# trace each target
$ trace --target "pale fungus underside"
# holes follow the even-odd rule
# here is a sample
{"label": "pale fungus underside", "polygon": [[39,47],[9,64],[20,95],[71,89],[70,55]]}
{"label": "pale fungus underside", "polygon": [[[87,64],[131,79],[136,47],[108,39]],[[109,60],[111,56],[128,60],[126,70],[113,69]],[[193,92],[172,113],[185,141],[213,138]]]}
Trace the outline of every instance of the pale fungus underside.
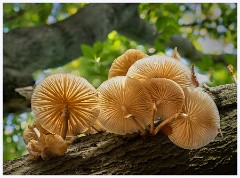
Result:
{"label": "pale fungus underside", "polygon": [[132,78],[134,78],[141,81],[142,82],[149,79],[154,78],[166,78],[174,81],[180,85],[183,88],[187,87],[191,85],[191,72],[188,67],[179,61],[171,57],[170,57],[163,55],[153,55],[137,61],[130,67],[126,75]]}
{"label": "pale fungus underside", "polygon": [[[138,50],[129,49],[122,55],[115,59],[109,71],[108,80],[102,83],[97,90],[85,79],[71,74],[55,74],[48,77],[38,84],[34,90],[31,101],[32,109],[36,119],[34,124],[25,129],[23,135],[31,160],[40,157],[45,160],[57,156],[63,155],[67,150],[67,145],[71,143],[76,136],[82,133],[88,134],[92,134],[105,131],[121,135],[131,134],[137,132],[146,135],[148,131],[151,136],[156,135],[161,128],[172,142],[180,147],[187,149],[193,149],[202,147],[206,145],[216,137],[220,130],[220,118],[216,105],[209,95],[198,88],[199,84],[195,75],[194,68],[190,69],[182,62],[180,56],[175,48],[171,57],[164,55],[157,55],[149,56]],[[154,120],[160,119],[161,123],[154,128]]]}
{"label": "pale fungus underside", "polygon": [[219,132],[220,128],[220,119],[218,110],[215,103],[209,95],[203,91],[198,88],[184,88],[185,98],[185,102],[181,111],[187,115],[183,115],[179,116],[169,124],[172,130],[171,135],[167,135],[172,142],[180,147],[187,149],[194,149],[202,147],[206,145],[212,141],[216,137]]}
{"label": "pale fungus underside", "polygon": [[122,135],[129,134],[136,132],[144,133],[147,126],[150,122],[150,118],[152,117],[152,109],[153,109],[152,105],[151,98],[147,91],[138,80],[129,77],[123,76],[119,76],[110,79],[102,83],[97,90],[98,90],[98,95],[99,107],[100,111],[99,114],[98,119],[102,126],[109,132]]}
{"label": "pale fungus underside", "polygon": [[84,132],[88,130],[97,118],[98,111],[96,107],[96,103],[97,97],[95,89],[86,79],[69,74],[56,74],[50,76],[45,79],[39,84],[35,88],[32,98],[32,109],[37,121],[42,125],[42,127],[51,132],[60,135],[64,135],[63,133],[69,136],[76,135]]}
{"label": "pale fungus underside", "polygon": [[155,111],[156,109],[155,116],[155,120],[159,118],[165,119],[168,118],[181,111],[184,100],[184,93],[181,87],[175,82],[171,80],[164,78],[151,78],[153,79],[146,80],[143,84],[149,93],[152,99],[152,101],[155,105],[156,106]]}

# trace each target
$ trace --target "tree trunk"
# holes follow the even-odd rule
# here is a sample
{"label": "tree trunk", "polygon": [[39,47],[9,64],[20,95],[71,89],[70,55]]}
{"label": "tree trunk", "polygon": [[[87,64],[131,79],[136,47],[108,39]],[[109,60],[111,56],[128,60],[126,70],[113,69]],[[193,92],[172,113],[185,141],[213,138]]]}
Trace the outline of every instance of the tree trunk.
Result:
{"label": "tree trunk", "polygon": [[140,35],[143,41],[153,41],[154,34],[151,26],[144,21],[140,19],[138,12],[138,4],[89,4],[74,15],[64,21],[51,25],[45,25],[37,27],[31,27],[16,29],[3,35],[4,46],[3,53],[4,53],[3,72],[4,85],[3,86],[4,92],[3,96],[4,102],[4,113],[14,112],[16,111],[23,112],[26,108],[26,104],[23,99],[21,105],[19,105],[19,95],[14,90],[15,88],[29,86],[34,84],[32,77],[32,73],[40,69],[44,69],[61,66],[80,56],[81,52],[80,48],[81,44],[92,44],[97,41],[103,41],[111,31],[115,30],[126,31],[125,28],[129,30],[129,36],[133,37],[133,38]]}
{"label": "tree trunk", "polygon": [[107,133],[101,134],[96,134],[77,138],[70,146],[65,156],[52,159],[48,161],[39,160],[37,161],[28,161],[28,154],[16,159],[4,161],[3,174],[53,174],[57,175],[64,174],[69,174],[73,175],[80,174],[123,174],[127,175],[132,174],[157,175],[166,175],[170,174],[177,175],[188,174],[200,175],[220,175],[224,174],[233,175],[237,174],[237,84],[228,84],[212,88],[204,88],[210,94],[216,103],[220,113],[221,121],[221,129],[224,137],[222,138],[219,136],[212,142],[203,148],[191,150],[182,149],[174,145],[166,136],[161,133],[155,136],[148,136],[142,137],[137,134],[122,136]]}
{"label": "tree trunk", "polygon": [[[3,64],[3,85],[4,115],[11,112],[19,113],[26,111],[28,104],[23,97],[22,97],[15,92],[15,88],[24,87],[34,84],[32,73],[40,69],[44,69],[61,66],[80,56],[81,52],[80,48],[81,44],[92,44],[96,41],[103,41],[112,30],[116,30],[121,33],[130,38],[136,40],[142,44],[148,43],[152,44],[157,37],[158,34],[156,29],[139,17],[138,8],[138,4],[90,4],[79,10],[79,12],[65,20],[51,25],[46,25],[35,27],[31,27],[16,29],[8,33],[4,33],[3,38],[3,53],[4,57]],[[178,46],[180,53],[194,61],[200,61],[203,55],[195,49],[191,42],[176,35],[171,38],[171,42],[168,46],[173,48]],[[224,55],[221,55],[221,61],[224,61]],[[219,63],[218,56],[215,56],[217,62]]]}

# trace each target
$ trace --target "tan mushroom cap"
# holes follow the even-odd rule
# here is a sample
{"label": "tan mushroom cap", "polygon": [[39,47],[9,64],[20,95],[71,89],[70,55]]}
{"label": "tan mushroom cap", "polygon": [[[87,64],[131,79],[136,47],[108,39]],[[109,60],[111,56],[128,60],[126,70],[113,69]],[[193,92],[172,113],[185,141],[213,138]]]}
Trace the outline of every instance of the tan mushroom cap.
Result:
{"label": "tan mushroom cap", "polygon": [[220,118],[218,110],[215,103],[209,95],[203,91],[197,88],[184,88],[185,98],[185,102],[183,106],[182,112],[188,115],[186,116],[180,116],[173,120],[170,126],[172,128],[172,132],[168,136],[171,141],[178,146],[187,149],[196,149],[204,146],[213,141],[219,132],[220,126]]}
{"label": "tan mushroom cap", "polygon": [[40,138],[37,140],[30,140],[30,142],[28,142],[27,148],[29,152],[30,159],[34,159],[40,156],[41,156],[43,160],[47,160],[53,157],[61,156],[65,154],[67,150],[67,142],[60,136],[56,134],[41,134]]}
{"label": "tan mushroom cap", "polygon": [[191,71],[182,63],[171,57],[163,55],[153,55],[137,61],[130,67],[126,75],[127,76],[137,79],[141,81],[144,81],[151,78],[166,78],[174,81],[180,85],[183,88],[190,86],[191,82]]}
{"label": "tan mushroom cap", "polygon": [[[32,100],[31,101],[33,113],[35,114],[37,122],[45,129],[52,133],[60,135],[64,132],[65,126],[68,125],[67,131],[67,135],[70,136],[85,132],[95,121],[97,117],[98,111],[96,101],[97,103],[97,96],[95,88],[85,79],[71,74],[54,74],[44,79],[41,83],[37,85],[32,96]],[[66,125],[66,121],[63,117],[66,107],[69,113],[68,123]]]}
{"label": "tan mushroom cap", "polygon": [[157,111],[156,111],[155,115],[155,119],[159,118],[159,117],[164,119],[168,118],[181,111],[184,101],[184,93],[181,87],[175,82],[169,79],[163,78],[154,78],[147,80],[143,83],[145,87],[151,96],[153,103],[155,103]]}
{"label": "tan mushroom cap", "polygon": [[109,132],[122,135],[129,134],[140,131],[139,127],[145,129],[150,122],[152,115],[153,108],[152,105],[151,98],[147,91],[138,80],[129,77],[123,76],[117,76],[106,81],[101,84],[98,89],[99,105],[100,110],[98,120],[103,127]]}
{"label": "tan mushroom cap", "polygon": [[108,77],[109,79],[116,76],[125,76],[127,72],[131,65],[137,61],[138,60],[147,57],[148,55],[139,50],[131,49],[130,49],[125,52],[125,53],[114,60],[109,71]]}

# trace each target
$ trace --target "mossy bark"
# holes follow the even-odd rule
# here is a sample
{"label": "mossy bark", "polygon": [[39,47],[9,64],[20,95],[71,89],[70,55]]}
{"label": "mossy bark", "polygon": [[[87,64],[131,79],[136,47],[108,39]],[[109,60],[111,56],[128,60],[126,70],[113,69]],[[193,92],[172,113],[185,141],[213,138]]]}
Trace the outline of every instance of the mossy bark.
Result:
{"label": "mossy bark", "polygon": [[3,165],[3,175],[12,174],[16,175],[21,174],[30,174],[59,175],[68,174],[72,175],[81,174],[99,174],[144,175],[222,175],[237,175],[237,84],[226,85],[205,89],[214,99],[219,109],[221,120],[221,129],[224,137],[222,139],[219,135],[213,142],[202,148],[194,150],[188,150],[176,147],[162,132],[155,136],[147,136],[143,137],[137,134],[122,136],[107,133],[101,134],[96,134],[78,138],[70,146],[65,156],[52,159],[48,161],[39,160],[35,161],[28,161],[28,154],[16,159],[5,161]]}

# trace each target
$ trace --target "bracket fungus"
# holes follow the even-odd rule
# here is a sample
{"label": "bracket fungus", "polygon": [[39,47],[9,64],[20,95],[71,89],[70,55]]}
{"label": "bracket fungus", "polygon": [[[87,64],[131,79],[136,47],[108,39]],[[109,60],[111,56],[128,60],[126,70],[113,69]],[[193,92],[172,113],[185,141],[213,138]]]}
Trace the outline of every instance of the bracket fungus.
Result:
{"label": "bracket fungus", "polygon": [[130,67],[126,75],[127,76],[140,80],[142,82],[148,79],[153,78],[166,78],[174,81],[180,85],[183,88],[187,87],[191,85],[191,71],[184,64],[177,60],[171,57],[163,55],[153,55],[137,61]]}
{"label": "bracket fungus", "polygon": [[109,71],[108,77],[109,79],[116,76],[125,76],[127,72],[131,65],[137,61],[138,60],[147,57],[148,55],[139,50],[131,49],[129,49],[123,54],[114,60]]}
{"label": "bracket fungus", "polygon": [[168,136],[172,142],[180,147],[187,149],[196,149],[204,146],[211,142],[217,136],[220,131],[220,118],[218,110],[215,103],[209,95],[200,89],[196,88],[189,87],[184,89],[185,97],[185,101],[182,110],[182,114],[177,116],[169,125],[172,130]]}
{"label": "bracket fungus", "polygon": [[62,136],[64,139],[68,136],[76,135],[84,132],[92,126],[96,120],[98,114],[97,103],[97,96],[95,88],[85,79],[71,74],[55,74],[46,78],[37,85],[33,93],[31,102],[32,106],[32,110],[35,115],[37,121],[42,127],[48,131]]}
{"label": "bracket fungus", "polygon": [[109,132],[121,135],[130,134],[136,132],[141,132],[141,134],[145,134],[145,129],[150,123],[150,119],[152,116],[152,109],[153,109],[152,105],[151,98],[146,89],[143,87],[141,82],[135,79],[125,76],[118,76],[110,79],[102,83],[97,90],[98,92],[99,107],[100,111],[99,114],[98,119],[101,125]]}

